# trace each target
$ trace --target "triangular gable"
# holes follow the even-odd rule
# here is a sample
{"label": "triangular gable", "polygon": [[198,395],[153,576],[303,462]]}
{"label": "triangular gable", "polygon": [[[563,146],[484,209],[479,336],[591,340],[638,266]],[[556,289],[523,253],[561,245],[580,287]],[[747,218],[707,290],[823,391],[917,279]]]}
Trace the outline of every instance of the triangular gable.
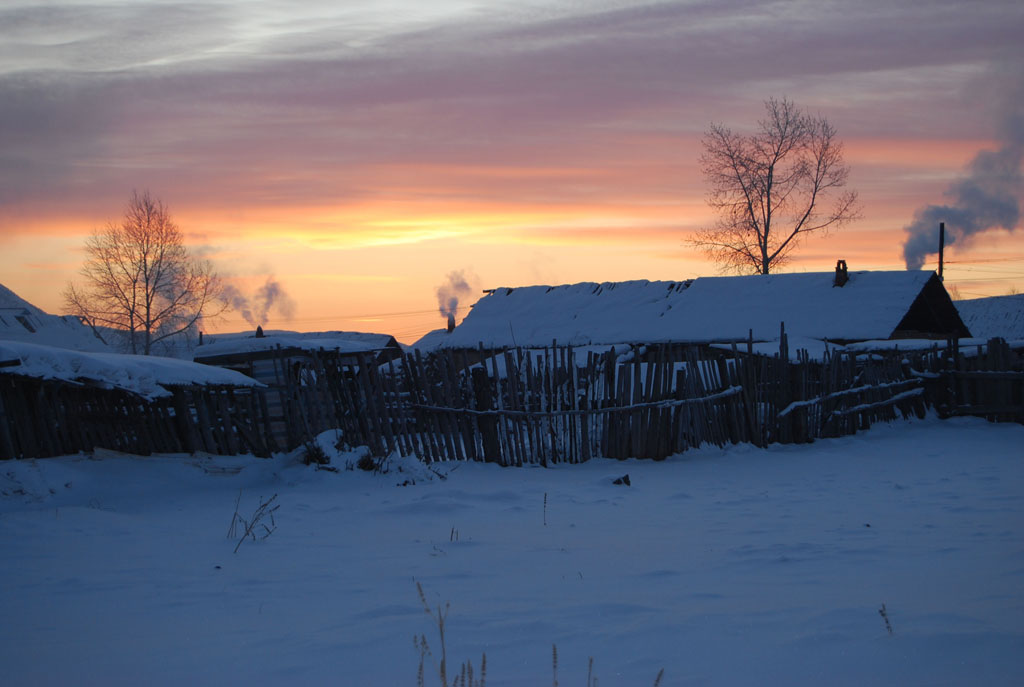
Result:
{"label": "triangular gable", "polygon": [[925,338],[939,334],[943,334],[960,338],[973,336],[971,332],[962,320],[953,302],[938,276],[933,273],[931,277],[920,292],[890,338]]}

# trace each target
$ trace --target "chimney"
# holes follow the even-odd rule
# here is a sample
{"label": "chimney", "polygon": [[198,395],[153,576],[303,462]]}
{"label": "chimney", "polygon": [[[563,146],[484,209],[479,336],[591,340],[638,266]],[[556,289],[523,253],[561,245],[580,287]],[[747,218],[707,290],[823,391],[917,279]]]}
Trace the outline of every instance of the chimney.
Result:
{"label": "chimney", "polygon": [[447,332],[452,332],[456,326],[454,314],[449,313],[447,317]]}
{"label": "chimney", "polygon": [[264,333],[261,326],[258,325],[255,334],[255,338],[264,338]]}
{"label": "chimney", "polygon": [[839,259],[837,262],[835,276],[833,286],[836,287],[842,287],[849,281],[847,265],[845,260]]}

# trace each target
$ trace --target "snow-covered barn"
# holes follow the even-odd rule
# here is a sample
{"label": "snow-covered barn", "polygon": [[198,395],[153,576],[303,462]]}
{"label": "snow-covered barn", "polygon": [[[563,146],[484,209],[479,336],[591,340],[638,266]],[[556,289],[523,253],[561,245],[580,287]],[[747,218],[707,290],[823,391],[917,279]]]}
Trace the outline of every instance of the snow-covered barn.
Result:
{"label": "snow-covered barn", "polygon": [[1011,295],[956,301],[955,304],[962,319],[975,337],[986,339],[997,337],[1010,341],[1024,341],[1024,294]]}
{"label": "snow-covered barn", "polygon": [[431,333],[426,341],[438,348],[488,348],[523,347],[603,345],[701,343],[778,340],[783,322],[787,336],[839,343],[879,339],[964,337],[971,336],[937,275],[929,271],[839,272],[723,277],[703,277],[688,281],[632,281],[493,289],[478,301],[460,325],[449,334]]}

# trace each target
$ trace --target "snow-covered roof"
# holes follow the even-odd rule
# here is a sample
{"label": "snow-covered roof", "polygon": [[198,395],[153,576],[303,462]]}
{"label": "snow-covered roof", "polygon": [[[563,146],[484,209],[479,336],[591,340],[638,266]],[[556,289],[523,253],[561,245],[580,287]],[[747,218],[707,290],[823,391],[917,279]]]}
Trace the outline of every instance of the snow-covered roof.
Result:
{"label": "snow-covered roof", "polygon": [[1005,339],[1024,339],[1024,294],[1018,294],[959,301],[954,302],[964,322],[975,337],[987,339],[1000,336]]}
{"label": "snow-covered roof", "polygon": [[702,277],[688,282],[660,281],[635,281],[496,289],[476,302],[463,322],[444,338],[431,335],[439,347],[475,347],[481,342],[488,347],[523,346],[548,346],[554,341],[570,345],[676,342],[700,342],[744,340],[752,329],[754,340],[777,340],[782,321],[788,334],[818,339],[851,340],[890,338],[934,273],[929,271],[849,272],[849,281],[842,287],[833,287],[835,272],[733,277]]}
{"label": "snow-covered roof", "polygon": [[67,349],[24,342],[0,341],[0,374],[10,374],[127,390],[148,398],[170,395],[166,387],[194,385],[220,385],[240,387],[263,386],[258,382],[236,371],[163,357],[75,351]]}
{"label": "snow-covered roof", "polygon": [[262,337],[257,337],[251,332],[213,335],[209,337],[210,342],[196,347],[194,351],[194,359],[203,360],[216,357],[273,350],[279,347],[284,349],[317,350],[321,349],[338,351],[344,353],[375,352],[387,347],[394,341],[392,336],[385,334],[335,331],[323,332],[297,332],[281,330],[267,330]]}
{"label": "snow-covered roof", "polygon": [[406,346],[407,350],[414,351],[418,350],[422,353],[428,353],[442,346],[449,334],[447,328],[441,328],[432,330],[410,345]]}
{"label": "snow-covered roof", "polygon": [[60,316],[49,314],[21,298],[0,283],[0,341],[17,341],[84,351],[104,352],[111,349],[76,317],[70,315]]}

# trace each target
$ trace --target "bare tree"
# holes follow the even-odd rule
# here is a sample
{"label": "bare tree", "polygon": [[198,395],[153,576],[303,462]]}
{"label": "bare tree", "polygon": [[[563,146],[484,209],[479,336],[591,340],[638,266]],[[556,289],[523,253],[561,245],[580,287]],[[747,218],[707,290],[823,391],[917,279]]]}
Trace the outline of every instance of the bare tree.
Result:
{"label": "bare tree", "polygon": [[193,258],[184,246],[181,232],[164,205],[147,192],[140,194],[134,191],[120,223],[111,223],[85,241],[86,260],[81,272],[85,283],[81,286],[70,283],[64,294],[66,304],[75,314],[85,317],[92,327],[108,327],[124,332],[129,352],[149,355],[157,343],[194,329],[202,318],[223,311],[224,303],[220,297],[221,283],[209,262]]}
{"label": "bare tree", "polygon": [[814,232],[826,232],[859,217],[856,191],[843,191],[850,169],[844,165],[841,142],[837,141],[835,128],[823,117],[806,114],[787,99],[773,99],[765,101],[767,118],[758,122],[759,130],[751,135],[739,134],[720,124],[712,124],[703,139],[702,170],[710,186],[707,203],[721,214],[714,226],[700,229],[689,243],[699,248],[710,258],[731,270],[767,274],[787,261],[791,253],[805,235]]}

